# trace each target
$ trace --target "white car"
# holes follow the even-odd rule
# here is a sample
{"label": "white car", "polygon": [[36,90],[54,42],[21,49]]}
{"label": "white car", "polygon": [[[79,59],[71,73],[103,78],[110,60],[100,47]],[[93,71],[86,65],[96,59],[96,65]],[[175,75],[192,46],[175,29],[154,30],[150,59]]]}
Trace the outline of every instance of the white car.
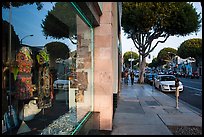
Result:
{"label": "white car", "polygon": [[[176,91],[175,82],[175,78],[177,78],[173,75],[157,75],[157,76],[154,81],[154,84],[155,88],[156,88],[163,92],[174,92]],[[183,85],[179,80],[179,85],[178,89],[179,87],[179,92],[182,92],[183,90]]]}
{"label": "white car", "polygon": [[69,80],[63,80],[57,79],[59,80],[54,81],[53,85],[54,89],[68,90],[69,88]]}

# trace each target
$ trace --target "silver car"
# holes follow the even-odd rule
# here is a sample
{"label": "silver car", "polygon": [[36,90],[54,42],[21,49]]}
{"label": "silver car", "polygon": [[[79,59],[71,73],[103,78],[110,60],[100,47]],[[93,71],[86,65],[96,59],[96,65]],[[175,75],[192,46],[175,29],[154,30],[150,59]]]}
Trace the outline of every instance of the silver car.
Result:
{"label": "silver car", "polygon": [[54,89],[67,90],[68,90],[69,86],[69,80],[63,80],[57,79],[59,80],[54,81],[53,85]]}
{"label": "silver car", "polygon": [[[175,82],[175,78],[177,78],[173,75],[159,75],[155,78],[154,83],[155,88],[156,88],[163,92],[174,92],[176,91]],[[181,81],[179,81],[179,85],[178,89],[179,87],[179,92],[182,92],[183,90],[183,85]]]}

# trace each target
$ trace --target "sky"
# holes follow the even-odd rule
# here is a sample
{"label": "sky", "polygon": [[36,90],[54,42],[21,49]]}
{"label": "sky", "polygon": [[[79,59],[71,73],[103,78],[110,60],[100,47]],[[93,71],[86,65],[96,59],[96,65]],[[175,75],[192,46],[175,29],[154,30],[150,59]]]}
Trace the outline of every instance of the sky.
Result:
{"label": "sky", "polygon": [[[51,42],[58,41],[66,44],[71,50],[72,51],[76,49],[76,45],[74,45],[68,40],[70,39],[55,39],[48,37],[47,40],[43,34],[41,26],[42,22],[45,18],[45,17],[55,4],[55,2],[43,2],[43,7],[42,9],[38,11],[37,8],[37,6],[35,4],[31,5],[25,5],[18,8],[13,7],[11,13],[12,14],[11,23],[14,27],[14,29],[19,38],[19,39],[23,39],[22,41],[22,45],[23,44],[29,45],[34,47],[43,46],[48,43]],[[9,22],[9,10],[7,9],[2,9],[2,18],[7,21]],[[31,37],[27,37],[24,39],[23,38],[28,35],[34,35]]]}
{"label": "sky", "polygon": [[[196,38],[201,38],[202,40],[202,24],[200,30],[197,34],[193,33],[191,35],[183,37],[171,36],[167,39],[165,43],[159,43],[155,49],[150,53],[150,59],[148,58],[146,58],[146,62],[149,63],[151,63],[152,59],[156,57],[157,57],[158,54],[160,50],[162,50],[164,48],[170,47],[175,49],[177,50],[180,45],[185,41],[189,39]],[[138,51],[135,46],[132,40],[131,39],[127,39],[127,36],[124,36],[124,34],[123,29],[121,34],[122,46],[122,54],[123,54],[128,51],[131,51],[132,48],[132,51],[137,53],[138,55]],[[201,13],[201,18],[202,16],[202,8],[200,4],[200,2],[193,2],[193,6],[195,7],[197,12],[200,13]]]}
{"label": "sky", "polygon": [[[59,41],[65,43],[71,50],[72,51],[76,49],[76,45],[74,45],[67,39],[61,39],[59,40],[48,37],[47,40],[43,35],[41,25],[42,21],[45,17],[45,14],[46,16],[49,9],[50,11],[55,3],[53,2],[44,2],[43,5],[43,9],[39,11],[37,10],[36,5],[23,6],[20,8],[12,8],[12,19],[11,21],[15,31],[19,38],[21,39],[28,35],[34,35],[32,38],[30,37],[23,39],[23,44],[25,44],[33,46],[43,46],[47,43],[55,41]],[[150,53],[150,59],[146,59],[147,63],[150,63],[153,58],[157,56],[160,50],[166,47],[169,47],[177,49],[180,45],[180,44],[186,40],[193,38],[202,38],[202,24],[200,30],[197,34],[192,34],[188,36],[184,37],[179,37],[173,36],[169,37],[165,43],[161,43],[155,48],[153,52]],[[139,53],[138,52],[133,43],[131,39],[127,39],[122,30],[121,38],[122,40],[122,52],[123,54],[128,51],[131,51],[131,47],[133,52]],[[9,19],[9,10],[3,9],[2,12],[2,17],[3,19],[8,21]],[[202,9],[200,3],[201,2],[194,2],[194,6],[197,10],[198,13],[201,13],[201,18],[202,16]]]}

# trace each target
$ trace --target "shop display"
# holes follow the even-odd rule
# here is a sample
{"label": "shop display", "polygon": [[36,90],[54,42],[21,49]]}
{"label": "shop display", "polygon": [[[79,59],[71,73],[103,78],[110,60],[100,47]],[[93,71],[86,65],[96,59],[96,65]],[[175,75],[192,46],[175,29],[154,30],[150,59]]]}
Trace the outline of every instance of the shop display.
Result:
{"label": "shop display", "polygon": [[[92,46],[94,47],[93,34],[92,28],[90,28],[78,14],[84,13],[77,12],[77,3],[67,3],[58,2],[54,3],[45,3],[41,6],[45,6],[46,13],[61,13],[51,18],[47,18],[49,15],[37,8],[31,4],[25,4],[15,7],[15,3],[6,8],[2,7],[3,15],[2,13],[3,20],[7,25],[4,30],[5,34],[3,38],[3,43],[2,70],[2,133],[7,135],[34,135],[38,134],[47,135],[68,135],[73,133],[73,131],[85,121],[81,121],[91,109],[91,104],[93,97],[93,82],[94,74],[92,60],[94,56]],[[59,89],[62,84],[56,84],[56,88],[54,91],[54,82],[59,80],[66,80],[66,82],[63,90]],[[25,20],[23,29],[21,23],[14,23],[20,21],[25,15],[27,18],[28,8],[29,10],[29,17],[33,20]],[[56,28],[59,31],[54,31],[53,25],[61,26],[65,30]],[[67,18],[70,14],[75,18]],[[55,36],[59,34],[59,38]]]}
{"label": "shop display", "polygon": [[2,120],[2,133],[8,132],[7,131],[5,120]]}
{"label": "shop display", "polygon": [[21,111],[20,111],[19,115],[19,119],[21,120],[28,121],[33,119],[35,115],[39,113],[41,110],[42,109],[39,109],[37,105],[36,100],[30,100],[28,104],[25,104]]}
{"label": "shop display", "polygon": [[75,93],[75,102],[84,102],[84,91],[82,90],[76,90]]}
{"label": "shop display", "polygon": [[51,83],[51,78],[49,70],[49,54],[48,56],[47,51],[45,47],[44,49],[40,50],[39,54],[36,57],[39,65],[38,72],[38,98],[37,103],[39,108],[47,108],[52,106],[53,90],[52,92]]}
{"label": "shop display", "polygon": [[12,107],[14,106],[8,106],[8,110],[10,110],[8,112],[4,113],[4,119],[6,127],[7,131],[8,130],[17,126],[18,126],[18,120],[16,110]]}
{"label": "shop display", "polygon": [[75,127],[78,123],[77,124],[76,107],[71,107],[73,108],[70,108],[69,112],[61,116],[57,119],[55,120],[44,129],[43,130],[41,133],[41,135],[67,135],[71,134],[71,131],[72,133]]}
{"label": "shop display", "polygon": [[23,121],[20,127],[17,132],[17,135],[20,134],[28,132],[32,131],[31,130],[24,121]]}
{"label": "shop display", "polygon": [[6,111],[7,113],[8,110],[8,103],[6,89],[6,73],[5,75],[6,71],[7,69],[8,71],[8,67],[5,67],[6,66],[2,65],[2,118]]}
{"label": "shop display", "polygon": [[79,89],[85,91],[83,90],[87,90],[88,84],[88,73],[83,71],[81,72],[77,72],[78,87]]}
{"label": "shop display", "polygon": [[18,72],[16,85],[17,89],[17,95],[16,95],[18,99],[22,100],[29,99],[32,97],[33,97],[33,92],[35,91],[36,87],[32,83],[31,76],[32,78],[31,70],[33,61],[31,57],[31,55],[32,53],[30,48],[26,47],[22,47],[16,57],[17,64],[18,68]]}
{"label": "shop display", "polygon": [[[17,94],[16,95],[17,99],[22,100],[23,102],[23,108],[25,107],[24,102],[24,101],[32,98],[33,96],[33,92],[36,91],[36,87],[33,83],[32,85],[32,75],[31,71],[33,64],[33,60],[31,56],[32,52],[30,48],[28,47],[22,46],[16,56],[17,67],[18,71],[14,71],[19,73],[14,74],[17,75],[16,80],[16,90]],[[18,130],[17,134],[25,128],[25,125],[27,128],[27,126],[24,122],[24,117],[21,118],[22,122],[19,129]],[[28,132],[31,130],[23,130],[23,132]],[[22,113],[22,116],[24,116],[24,110]]]}
{"label": "shop display", "polygon": [[88,90],[87,89],[88,83],[88,76],[87,72],[81,71],[83,72],[77,72],[78,87],[78,89],[75,93],[75,102],[84,102],[84,91]]}

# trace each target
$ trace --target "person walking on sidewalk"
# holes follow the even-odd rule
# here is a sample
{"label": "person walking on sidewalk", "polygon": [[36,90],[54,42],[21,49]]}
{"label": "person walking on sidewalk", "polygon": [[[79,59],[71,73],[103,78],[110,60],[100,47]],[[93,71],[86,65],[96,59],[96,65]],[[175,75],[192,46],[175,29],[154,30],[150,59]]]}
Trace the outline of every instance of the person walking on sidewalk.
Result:
{"label": "person walking on sidewalk", "polygon": [[129,85],[128,84],[128,71],[126,69],[124,76],[124,80],[125,84]]}
{"label": "person walking on sidewalk", "polygon": [[133,71],[132,70],[130,74],[131,82],[132,86],[134,82],[134,77],[135,75]]}

